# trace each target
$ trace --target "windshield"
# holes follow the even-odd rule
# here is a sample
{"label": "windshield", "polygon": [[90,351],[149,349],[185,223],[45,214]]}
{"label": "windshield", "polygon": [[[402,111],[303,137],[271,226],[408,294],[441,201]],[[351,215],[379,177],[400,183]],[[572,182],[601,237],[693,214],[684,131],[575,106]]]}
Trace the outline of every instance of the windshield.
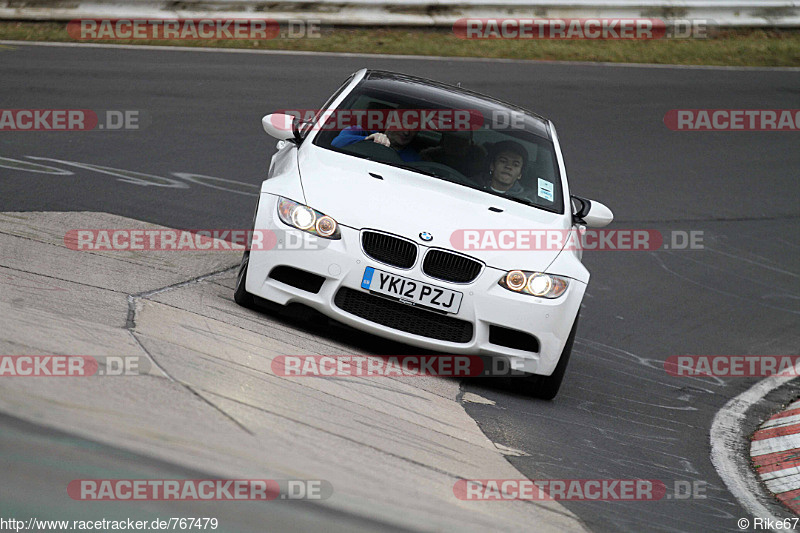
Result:
{"label": "windshield", "polygon": [[408,77],[381,77],[379,73],[372,73],[355,88],[335,111],[325,117],[313,142],[316,146],[406,169],[546,210],[563,213],[562,193],[556,157],[543,120],[519,108],[512,107],[488,98]]}

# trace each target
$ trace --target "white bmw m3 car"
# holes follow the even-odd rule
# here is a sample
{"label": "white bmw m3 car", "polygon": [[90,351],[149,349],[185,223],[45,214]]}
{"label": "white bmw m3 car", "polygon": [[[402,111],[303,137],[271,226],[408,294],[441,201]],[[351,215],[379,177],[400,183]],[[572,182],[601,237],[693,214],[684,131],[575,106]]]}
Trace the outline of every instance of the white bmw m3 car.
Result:
{"label": "white bmw m3 car", "polygon": [[250,249],[243,254],[234,296],[238,304],[251,307],[260,299],[283,305],[300,303],[362,331],[437,352],[485,356],[504,359],[526,375],[532,396],[551,400],[559,390],[571,352],[580,306],[590,276],[573,241],[578,230],[608,225],[614,216],[600,203],[571,196],[558,138],[552,122],[524,109],[466,89],[398,73],[363,69],[350,76],[319,111],[307,117],[278,112],[262,118],[264,130],[279,141],[256,207],[254,229],[276,235],[271,249]]}

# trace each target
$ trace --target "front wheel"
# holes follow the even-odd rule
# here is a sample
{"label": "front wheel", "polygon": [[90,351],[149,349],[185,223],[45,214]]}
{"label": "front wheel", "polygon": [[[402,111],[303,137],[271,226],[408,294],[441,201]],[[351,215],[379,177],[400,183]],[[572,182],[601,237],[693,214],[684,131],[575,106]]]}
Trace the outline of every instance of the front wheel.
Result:
{"label": "front wheel", "polygon": [[579,314],[576,318],[556,367],[551,376],[529,376],[529,384],[532,388],[529,393],[536,398],[546,400],[552,400],[557,394],[562,383],[572,350],[577,329]]}
{"label": "front wheel", "polygon": [[238,272],[234,294],[234,301],[241,306],[251,309],[255,307],[255,303],[253,295],[247,292],[245,287],[249,260],[250,251],[244,251]]}

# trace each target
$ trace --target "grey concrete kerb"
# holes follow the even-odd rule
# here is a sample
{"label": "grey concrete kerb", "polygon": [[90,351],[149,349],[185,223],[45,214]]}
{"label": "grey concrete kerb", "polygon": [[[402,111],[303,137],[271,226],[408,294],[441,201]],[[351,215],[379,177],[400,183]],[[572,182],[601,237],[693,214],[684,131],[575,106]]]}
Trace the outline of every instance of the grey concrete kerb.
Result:
{"label": "grey concrete kerb", "polygon": [[0,379],[0,410],[21,419],[223,478],[324,479],[333,483],[334,496],[320,505],[417,531],[451,531],[524,530],[535,524],[538,532],[583,530],[579,520],[556,502],[471,502],[455,499],[452,486],[459,479],[518,479],[522,477],[505,459],[500,449],[487,439],[457,401],[458,383],[449,380],[366,378],[317,379],[276,377],[269,364],[277,354],[352,354],[353,347],[287,326],[266,315],[239,308],[231,299],[239,252],[78,252],[64,246],[65,231],[78,228],[155,228],[142,222],[101,213],[1,213],[0,228],[0,354],[133,355],[150,358],[154,362],[146,376],[120,377]]}

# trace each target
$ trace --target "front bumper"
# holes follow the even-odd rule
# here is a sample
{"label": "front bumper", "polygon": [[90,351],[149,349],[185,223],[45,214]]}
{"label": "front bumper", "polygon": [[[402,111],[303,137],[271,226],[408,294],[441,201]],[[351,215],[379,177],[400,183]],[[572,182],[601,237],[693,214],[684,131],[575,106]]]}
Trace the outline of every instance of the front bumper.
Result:
{"label": "front bumper", "polygon": [[[560,298],[551,300],[514,293],[498,285],[498,281],[505,272],[486,266],[475,281],[467,284],[452,283],[432,278],[422,272],[420,254],[415,265],[407,270],[380,263],[367,256],[361,248],[361,231],[340,225],[342,240],[308,239],[308,235],[284,224],[277,216],[277,195],[262,194],[255,225],[256,229],[276,232],[277,241],[273,250],[251,250],[245,289],[250,293],[277,304],[301,303],[319,311],[325,315],[363,331],[418,347],[448,353],[507,357],[515,368],[529,373],[550,375],[555,368],[580,307],[586,284],[572,279],[567,290]],[[389,324],[366,319],[341,308],[342,296],[336,297],[341,288],[361,292],[360,300],[370,293],[360,287],[365,268],[369,266],[398,275],[460,292],[464,295],[459,312],[449,316],[472,324],[472,336],[467,342],[451,342],[396,329]],[[271,278],[270,274],[277,266],[289,266],[323,277],[324,281],[318,292],[313,293]],[[538,351],[511,348],[490,342],[490,326],[497,326],[528,333],[538,340]],[[413,313],[427,313],[434,322],[444,315],[422,310]],[[421,252],[424,247],[418,243]]]}

